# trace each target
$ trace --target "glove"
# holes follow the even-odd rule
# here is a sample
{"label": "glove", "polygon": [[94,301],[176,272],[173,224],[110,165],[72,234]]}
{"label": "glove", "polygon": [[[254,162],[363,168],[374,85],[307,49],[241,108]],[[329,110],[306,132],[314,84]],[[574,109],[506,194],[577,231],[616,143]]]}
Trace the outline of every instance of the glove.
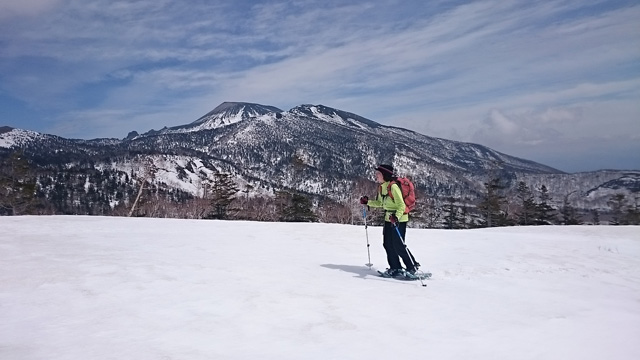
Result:
{"label": "glove", "polygon": [[398,221],[398,219],[396,215],[392,214],[389,217],[389,221],[393,224],[395,225]]}
{"label": "glove", "polygon": [[360,199],[360,203],[364,205],[367,205],[368,201],[369,200],[367,196],[362,196]]}

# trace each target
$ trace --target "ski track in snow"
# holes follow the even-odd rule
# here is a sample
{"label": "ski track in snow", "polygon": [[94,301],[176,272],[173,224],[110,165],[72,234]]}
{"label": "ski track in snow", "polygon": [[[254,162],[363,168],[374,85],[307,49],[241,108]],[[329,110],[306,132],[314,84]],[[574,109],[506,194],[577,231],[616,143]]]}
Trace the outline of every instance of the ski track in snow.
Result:
{"label": "ski track in snow", "polygon": [[[408,229],[407,242],[416,257],[433,276],[424,288],[417,282],[384,279],[363,265],[368,261],[364,226],[323,224],[271,223],[72,216],[0,218],[0,359],[387,359],[391,358],[472,359],[636,359],[640,357],[640,227],[586,226],[517,227],[455,231]],[[382,270],[387,266],[379,227],[368,227],[373,268]]]}

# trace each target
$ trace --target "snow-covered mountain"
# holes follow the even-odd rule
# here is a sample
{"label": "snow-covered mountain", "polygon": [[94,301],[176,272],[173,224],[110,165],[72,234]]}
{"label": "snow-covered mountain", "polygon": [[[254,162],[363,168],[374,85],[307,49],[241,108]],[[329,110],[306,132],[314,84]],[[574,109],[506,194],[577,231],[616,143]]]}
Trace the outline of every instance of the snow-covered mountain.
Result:
{"label": "snow-covered mountain", "polygon": [[[259,113],[257,109],[269,109],[255,104],[226,104],[221,111],[209,113],[207,119],[216,119],[216,123],[205,122],[210,129],[194,131],[183,131],[190,128],[179,127],[142,135],[123,143],[129,150],[152,150],[167,154],[178,152],[207,157],[225,171],[245,179],[255,179],[254,187],[289,188],[342,200],[353,190],[354,181],[360,178],[371,179],[374,166],[380,162],[393,163],[401,174],[410,175],[420,190],[432,195],[468,195],[472,197],[480,191],[487,172],[499,166],[500,170],[512,174],[530,174],[559,173],[555,169],[533,162],[509,156],[480,145],[464,143],[429,137],[404,129],[385,126],[357,115],[320,105],[301,105],[285,112],[272,111]],[[240,108],[253,110],[247,114],[227,110]],[[245,119],[221,124],[219,119]]]}
{"label": "snow-covered mountain", "polygon": [[23,147],[32,142],[36,141],[42,135],[36,132],[27,130],[19,129],[14,129],[3,125],[0,129],[0,148],[19,148]]}
{"label": "snow-covered mountain", "polygon": [[132,133],[124,140],[112,139],[74,140],[16,129],[3,128],[0,138],[0,149],[22,148],[41,165],[52,164],[71,166],[88,163],[104,168],[120,169],[133,176],[143,155],[166,173],[155,180],[197,195],[197,184],[216,172],[231,173],[242,188],[252,188],[251,192],[271,193],[277,189],[291,189],[344,202],[353,198],[360,182],[373,179],[373,168],[380,163],[392,163],[401,175],[410,176],[423,196],[434,198],[454,197],[472,202],[485,190],[483,184],[492,176],[499,176],[512,188],[521,180],[533,186],[547,185],[552,197],[559,203],[568,192],[577,191],[570,201],[590,207],[603,206],[611,193],[602,190],[616,184],[616,190],[628,194],[640,188],[640,171],[608,171],[579,174],[566,174],[547,166],[501,153],[481,145],[431,137],[401,128],[385,126],[355,114],[321,105],[301,105],[287,111],[259,104],[226,102],[192,123],[142,134]]}
{"label": "snow-covered mountain", "polygon": [[271,113],[278,113],[283,111],[275,107],[248,103],[224,102],[208,113],[190,124],[166,129],[160,132],[165,134],[181,132],[193,132],[210,129],[214,129]]}

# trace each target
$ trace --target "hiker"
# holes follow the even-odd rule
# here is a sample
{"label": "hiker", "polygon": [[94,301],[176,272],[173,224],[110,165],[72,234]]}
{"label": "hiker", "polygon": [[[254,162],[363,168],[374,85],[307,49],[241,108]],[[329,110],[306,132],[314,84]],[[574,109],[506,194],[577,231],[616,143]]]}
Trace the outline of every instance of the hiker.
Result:
{"label": "hiker", "polygon": [[[369,200],[368,196],[363,196],[359,199],[361,204],[376,208],[383,208],[385,211],[385,222],[383,230],[383,246],[386,252],[389,267],[382,276],[397,277],[403,276],[413,278],[420,264],[415,259],[406,246],[404,240],[405,240],[406,228],[409,217],[405,210],[406,206],[402,195],[402,191],[397,181],[397,177],[394,173],[392,165],[381,164],[376,169],[376,180],[380,184],[375,200]],[[401,266],[400,257],[404,263],[406,270]],[[396,230],[396,226],[402,236],[401,238]]]}

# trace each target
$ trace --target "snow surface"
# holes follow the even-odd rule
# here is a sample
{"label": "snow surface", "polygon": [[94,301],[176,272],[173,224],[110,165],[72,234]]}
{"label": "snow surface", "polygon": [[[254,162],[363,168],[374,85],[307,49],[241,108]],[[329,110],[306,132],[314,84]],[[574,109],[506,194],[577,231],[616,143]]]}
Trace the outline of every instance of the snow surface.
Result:
{"label": "snow surface", "polygon": [[[73,216],[35,217],[0,217],[0,359],[476,359],[640,359],[640,227],[587,226],[565,227],[523,227],[457,231],[408,229],[407,242],[419,261],[434,275],[424,288],[419,283],[379,278],[368,267],[364,226],[321,224],[238,222]],[[372,263],[382,270],[386,265],[379,227],[368,227]]]}

